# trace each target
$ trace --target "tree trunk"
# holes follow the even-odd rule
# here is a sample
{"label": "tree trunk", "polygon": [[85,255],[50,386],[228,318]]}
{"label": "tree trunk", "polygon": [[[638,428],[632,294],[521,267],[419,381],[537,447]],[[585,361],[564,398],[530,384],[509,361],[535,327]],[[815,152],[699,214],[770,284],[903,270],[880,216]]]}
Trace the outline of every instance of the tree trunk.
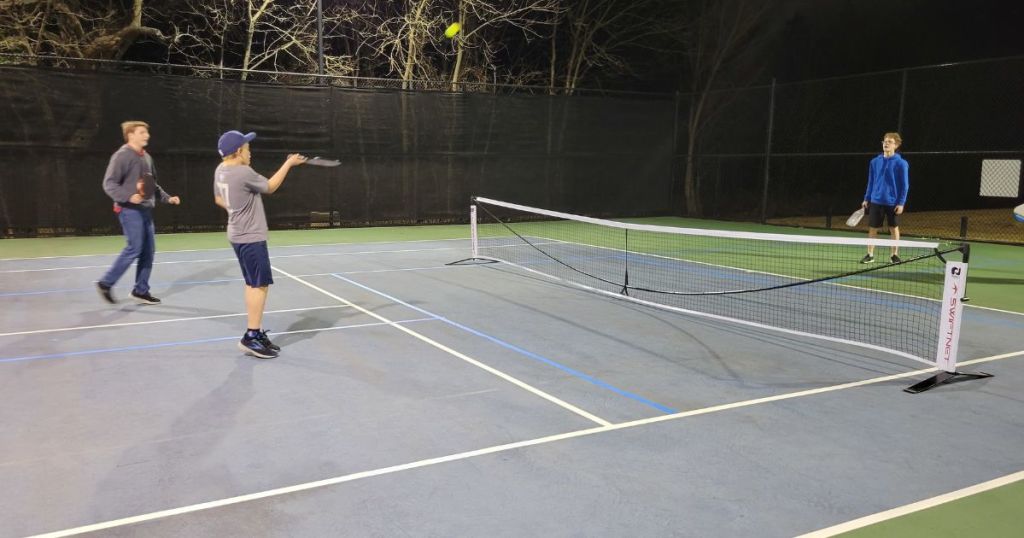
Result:
{"label": "tree trunk", "polygon": [[403,72],[403,89],[410,89],[411,83],[416,62],[416,56],[418,48],[418,44],[417,39],[419,39],[417,29],[422,13],[426,6],[429,0],[420,0],[413,15],[410,25],[407,48],[406,60]]}
{"label": "tree trunk", "polygon": [[274,0],[264,0],[259,9],[254,13],[251,9],[251,0],[250,0],[248,14],[248,21],[247,36],[244,50],[244,54],[241,78],[243,81],[247,79],[248,71],[252,54],[252,43],[256,25],[269,5]]}
{"label": "tree trunk", "polygon": [[[554,16],[552,35],[550,40],[551,46],[551,53],[549,75],[549,95],[555,95],[556,74],[557,52],[557,33],[560,22],[560,16],[556,13]],[[550,124],[550,117],[549,119],[549,126]]]}
{"label": "tree trunk", "polygon": [[687,216],[696,217],[701,217],[701,208],[694,167],[696,144],[699,128],[699,122],[704,100],[704,94],[695,94],[696,104],[691,101],[688,117],[687,134],[687,149],[684,176],[684,194]]}
{"label": "tree trunk", "polygon": [[[458,92],[464,49],[462,40],[458,32],[453,38],[455,41],[457,51],[455,65],[453,69],[451,91]],[[459,0],[458,5],[459,16],[457,21],[465,27],[466,19],[467,15],[464,0]]]}

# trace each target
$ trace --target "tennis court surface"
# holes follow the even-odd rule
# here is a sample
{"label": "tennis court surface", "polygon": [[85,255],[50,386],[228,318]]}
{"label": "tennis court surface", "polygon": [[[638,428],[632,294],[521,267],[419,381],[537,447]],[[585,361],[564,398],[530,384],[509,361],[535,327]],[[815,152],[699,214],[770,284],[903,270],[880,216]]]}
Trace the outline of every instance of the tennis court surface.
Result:
{"label": "tennis court surface", "polygon": [[[3,386],[0,535],[209,536],[797,536],[1024,471],[1024,342],[1024,314],[967,306],[959,352],[962,369],[990,372],[995,377],[952,384],[913,396],[901,389],[934,373],[927,366],[894,354],[609,298],[506,263],[460,263],[472,250],[468,239],[292,246],[270,246],[275,274],[264,323],[283,353],[272,361],[243,356],[236,347],[245,319],[239,268],[230,248],[159,253],[151,282],[162,306],[140,306],[127,301],[130,277],[114,289],[121,303],[108,306],[97,297],[93,282],[113,260],[113,254],[0,260],[0,382]],[[978,522],[981,535],[1005,522]]]}

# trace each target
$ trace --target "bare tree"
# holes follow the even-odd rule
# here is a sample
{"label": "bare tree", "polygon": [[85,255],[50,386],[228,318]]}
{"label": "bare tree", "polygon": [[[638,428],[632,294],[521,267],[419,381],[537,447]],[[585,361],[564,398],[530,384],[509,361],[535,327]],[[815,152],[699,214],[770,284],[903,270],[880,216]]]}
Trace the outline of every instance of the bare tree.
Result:
{"label": "bare tree", "polygon": [[[388,77],[409,89],[415,81],[432,81],[457,90],[472,90],[475,82],[526,84],[546,82],[573,90],[590,71],[623,73],[630,67],[623,55],[632,47],[642,46],[665,28],[643,16],[675,0],[363,0],[359,2],[324,2],[325,63],[328,74]],[[0,0],[0,51],[78,58],[123,59],[131,47],[143,40],[163,44],[168,64],[193,66],[196,75],[209,76],[213,68],[237,68],[247,80],[255,71],[315,73],[318,59],[315,10],[318,0],[163,0],[157,2],[138,0]],[[454,40],[443,37],[444,28],[458,20],[464,29]],[[280,81],[286,76],[273,74],[267,77]]]}
{"label": "bare tree", "polygon": [[[372,70],[386,76],[391,76],[401,80],[403,89],[410,89],[413,79],[436,80],[436,72],[429,61],[429,45],[434,41],[431,34],[436,34],[438,26],[443,29],[444,21],[452,18],[435,9],[436,0],[406,0],[402,2],[387,2],[364,5],[360,13],[360,26],[359,33],[363,39],[358,48],[358,54],[369,59],[373,65]],[[364,49],[368,51],[365,55],[360,51]]]}
{"label": "bare tree", "polygon": [[714,102],[713,91],[723,76],[730,76],[732,83],[742,82],[745,74],[747,79],[756,76],[757,70],[743,63],[752,57],[762,39],[768,35],[761,26],[769,9],[768,4],[755,0],[699,0],[693,5],[696,10],[689,15],[689,30],[683,34],[682,44],[688,60],[689,95],[690,99],[686,127],[686,156],[683,181],[686,214],[698,216],[702,213],[695,172],[694,160],[702,130],[711,116],[715,105],[720,106],[725,103]]}
{"label": "bare tree", "polygon": [[[513,34],[525,41],[542,38],[550,24],[551,14],[559,11],[559,0],[408,0],[381,7],[370,18],[375,22],[372,31],[364,32],[365,40],[361,46],[370,50],[384,70],[384,75],[400,78],[403,88],[409,88],[414,81],[446,82],[454,89],[467,89],[465,82],[492,82],[500,75],[505,81],[522,77],[523,73],[537,71],[536,65],[511,65],[507,60],[508,41]],[[453,40],[444,36],[444,29],[453,22],[460,22],[463,30]]]}
{"label": "bare tree", "polygon": [[[676,19],[671,17],[652,19],[651,13],[660,13],[667,8],[665,0],[580,0],[565,2],[565,14],[558,23],[562,28],[568,54],[563,67],[562,86],[570,94],[593,67],[600,67],[607,71],[624,72],[629,70],[628,63],[623,56],[626,51],[646,47],[649,42],[676,29],[665,23]],[[558,34],[553,32],[551,59],[551,87],[555,86],[556,59],[555,40]]]}
{"label": "bare tree", "polygon": [[[201,68],[216,67],[230,67],[242,69],[242,80],[248,79],[252,71],[316,73],[318,64],[316,13],[317,0],[221,0],[214,2],[199,0],[181,0],[165,5],[163,16],[174,29],[176,38],[169,48],[168,55],[178,63]],[[323,14],[326,35],[356,17],[354,11],[341,5],[327,7]],[[327,74],[344,75],[351,74],[353,67],[351,59],[328,51],[325,55],[325,70]],[[270,75],[274,79],[282,79],[280,75]]]}
{"label": "bare tree", "polygon": [[[453,92],[457,90],[466,68],[471,70],[476,67],[476,74],[484,73],[489,68],[496,72],[500,63],[496,60],[503,51],[508,57],[508,33],[517,32],[527,41],[542,38],[557,15],[563,11],[558,0],[457,0],[458,21],[463,25],[462,33],[455,37],[456,59],[450,77]],[[537,71],[537,65],[522,66],[506,65],[505,78],[520,79],[526,77],[533,78],[530,74]],[[464,66],[467,52],[475,52],[476,64]],[[483,81],[478,74],[477,81]]]}
{"label": "bare tree", "polygon": [[91,58],[120,60],[132,45],[143,38],[165,43],[170,39],[157,28],[143,24],[145,4],[143,0],[131,0],[131,12],[125,12],[121,2],[114,0],[96,1],[80,0],[2,0],[0,4],[0,52],[13,52],[36,56],[49,55],[65,58]]}

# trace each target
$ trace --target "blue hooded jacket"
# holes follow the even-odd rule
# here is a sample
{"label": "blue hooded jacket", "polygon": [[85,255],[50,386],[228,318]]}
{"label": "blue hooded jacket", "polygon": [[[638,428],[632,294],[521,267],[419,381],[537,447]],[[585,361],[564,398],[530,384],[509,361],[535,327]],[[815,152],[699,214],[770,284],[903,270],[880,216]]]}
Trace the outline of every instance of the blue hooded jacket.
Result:
{"label": "blue hooded jacket", "polygon": [[898,206],[905,205],[909,188],[909,163],[902,158],[900,154],[896,153],[891,158],[886,158],[881,154],[871,160],[869,166],[867,187],[863,199],[871,204],[891,206]]}

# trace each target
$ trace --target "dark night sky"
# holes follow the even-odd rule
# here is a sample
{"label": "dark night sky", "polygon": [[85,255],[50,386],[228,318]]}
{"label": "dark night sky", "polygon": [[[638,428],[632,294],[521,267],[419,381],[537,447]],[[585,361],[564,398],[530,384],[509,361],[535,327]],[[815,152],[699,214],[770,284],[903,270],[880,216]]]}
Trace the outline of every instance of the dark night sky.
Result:
{"label": "dark night sky", "polygon": [[[780,83],[949,63],[1024,55],[1024,0],[761,0],[770,4],[771,8],[762,25],[762,35],[754,55],[758,69],[746,67],[732,78],[722,77],[719,82],[725,86],[767,84],[774,75]],[[632,77],[589,80],[587,86],[666,92],[687,88],[686,74],[676,60],[666,61],[664,57],[640,51],[629,54],[628,62],[633,69]]]}
{"label": "dark night sky", "polygon": [[782,10],[789,12],[784,23],[773,74],[781,80],[788,81],[981,59],[1024,55],[1024,0],[793,0],[786,10],[783,6],[788,2],[777,2]]}

